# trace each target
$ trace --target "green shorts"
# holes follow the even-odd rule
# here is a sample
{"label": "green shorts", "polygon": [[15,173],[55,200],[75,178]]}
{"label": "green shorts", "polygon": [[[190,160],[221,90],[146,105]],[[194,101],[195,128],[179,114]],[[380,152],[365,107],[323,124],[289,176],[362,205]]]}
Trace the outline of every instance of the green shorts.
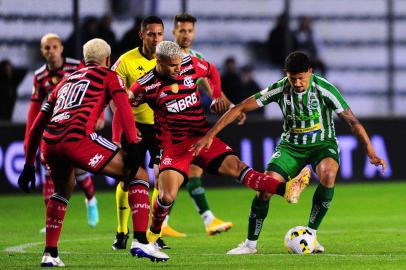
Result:
{"label": "green shorts", "polygon": [[272,156],[267,166],[267,171],[273,171],[278,173],[284,177],[286,181],[295,176],[308,164],[311,164],[314,171],[319,162],[325,158],[330,157],[337,161],[339,164],[339,149],[336,141],[327,141],[311,145],[297,145],[285,142],[281,142],[276,148],[275,152]]}

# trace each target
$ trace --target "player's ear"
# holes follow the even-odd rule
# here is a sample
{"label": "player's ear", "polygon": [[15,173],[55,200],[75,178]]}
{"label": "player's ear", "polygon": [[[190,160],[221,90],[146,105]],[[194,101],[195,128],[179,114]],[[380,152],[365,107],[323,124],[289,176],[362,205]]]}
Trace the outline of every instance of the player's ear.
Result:
{"label": "player's ear", "polygon": [[109,56],[107,57],[106,58],[106,67],[109,68],[111,63],[111,57]]}
{"label": "player's ear", "polygon": [[64,49],[64,47],[61,42],[61,53],[63,53]]}
{"label": "player's ear", "polygon": [[143,40],[143,38],[142,31],[139,31],[138,34],[140,39]]}

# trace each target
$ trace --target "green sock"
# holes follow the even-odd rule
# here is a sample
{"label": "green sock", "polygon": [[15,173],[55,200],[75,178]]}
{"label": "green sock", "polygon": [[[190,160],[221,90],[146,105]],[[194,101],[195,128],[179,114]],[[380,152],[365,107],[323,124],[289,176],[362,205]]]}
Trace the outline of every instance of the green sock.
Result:
{"label": "green sock", "polygon": [[202,185],[200,177],[194,177],[190,178],[186,185],[188,191],[190,195],[193,200],[199,214],[203,214],[205,212],[210,209],[209,208],[208,203],[205,194],[205,190]]}
{"label": "green sock", "polygon": [[334,187],[330,188],[324,187],[323,185],[319,184],[314,194],[312,207],[309,219],[308,227],[317,230],[320,225],[330,206],[334,193]]}
{"label": "green sock", "polygon": [[252,241],[257,240],[262,229],[263,223],[268,213],[269,205],[269,200],[267,201],[262,201],[257,198],[257,196],[256,195],[252,202],[251,207],[249,218],[248,235],[247,239]]}

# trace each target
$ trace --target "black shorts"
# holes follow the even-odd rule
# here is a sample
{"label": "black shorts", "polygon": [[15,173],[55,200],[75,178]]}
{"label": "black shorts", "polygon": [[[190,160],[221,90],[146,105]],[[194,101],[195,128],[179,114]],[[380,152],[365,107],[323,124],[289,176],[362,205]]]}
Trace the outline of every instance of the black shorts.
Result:
{"label": "black shorts", "polygon": [[[160,157],[160,153],[159,142],[156,136],[154,125],[138,123],[136,123],[136,127],[141,134],[142,139],[138,145],[139,149],[139,156],[140,160],[145,160],[147,151],[149,152],[151,158],[148,167],[152,169],[154,164],[159,165]],[[125,150],[126,142],[124,136],[122,136],[122,145]],[[145,168],[146,164],[145,163],[140,165]]]}

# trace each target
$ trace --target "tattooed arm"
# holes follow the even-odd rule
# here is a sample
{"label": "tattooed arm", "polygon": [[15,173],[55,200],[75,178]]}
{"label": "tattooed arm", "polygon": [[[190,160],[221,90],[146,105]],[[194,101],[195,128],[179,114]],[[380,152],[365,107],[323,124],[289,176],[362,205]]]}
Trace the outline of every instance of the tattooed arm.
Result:
{"label": "tattooed arm", "polygon": [[370,160],[370,163],[376,166],[382,165],[382,174],[384,174],[386,167],[386,161],[377,156],[375,150],[372,145],[369,137],[365,129],[353,113],[351,109],[349,108],[338,114],[339,117],[348,124],[352,132],[357,138],[364,146],[368,156]]}

